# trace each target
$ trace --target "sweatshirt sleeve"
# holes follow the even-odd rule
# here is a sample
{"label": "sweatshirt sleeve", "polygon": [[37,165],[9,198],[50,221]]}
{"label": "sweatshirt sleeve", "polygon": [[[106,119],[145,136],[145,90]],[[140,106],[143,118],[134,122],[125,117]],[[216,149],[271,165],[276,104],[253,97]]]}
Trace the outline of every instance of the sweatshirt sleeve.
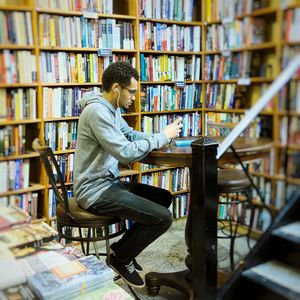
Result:
{"label": "sweatshirt sleeve", "polygon": [[[136,161],[138,161],[145,157],[150,152],[155,149],[158,149],[168,144],[168,140],[164,133],[160,133],[149,136],[143,134],[143,139],[139,140],[129,141],[124,134],[114,123],[114,119],[112,115],[106,111],[99,111],[95,110],[92,115],[89,122],[91,128],[96,138],[102,147],[109,153],[117,159],[120,163],[127,164]],[[132,133],[129,128],[129,134]]]}
{"label": "sweatshirt sleeve", "polygon": [[151,136],[151,135],[138,131],[135,130],[127,124],[127,122],[121,116],[120,121],[121,119],[121,123],[120,127],[122,132],[129,141],[136,141],[140,140],[145,139]]}

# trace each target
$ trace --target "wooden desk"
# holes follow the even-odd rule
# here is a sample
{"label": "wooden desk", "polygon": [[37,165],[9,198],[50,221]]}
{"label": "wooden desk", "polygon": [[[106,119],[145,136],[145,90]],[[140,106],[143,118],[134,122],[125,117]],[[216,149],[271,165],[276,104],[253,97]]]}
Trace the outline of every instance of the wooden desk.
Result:
{"label": "wooden desk", "polygon": [[[199,299],[204,300],[217,298],[217,196],[217,170],[218,164],[233,163],[237,161],[230,150],[220,158],[217,163],[216,157],[218,142],[222,139],[215,136],[214,141],[206,138],[201,138],[194,142],[192,146],[182,147],[176,147],[174,143],[159,150],[151,152],[142,162],[158,165],[181,167],[189,167],[190,171],[191,185],[191,198],[190,211],[187,217],[185,236],[188,254],[185,261],[188,270],[172,273],[159,273],[153,272],[146,274],[146,284],[148,292],[153,296],[158,294],[161,285],[165,285],[179,290],[186,294],[191,299]],[[250,160],[260,157],[264,154],[269,152],[273,143],[269,138],[239,138],[233,145],[236,151],[243,161]]]}

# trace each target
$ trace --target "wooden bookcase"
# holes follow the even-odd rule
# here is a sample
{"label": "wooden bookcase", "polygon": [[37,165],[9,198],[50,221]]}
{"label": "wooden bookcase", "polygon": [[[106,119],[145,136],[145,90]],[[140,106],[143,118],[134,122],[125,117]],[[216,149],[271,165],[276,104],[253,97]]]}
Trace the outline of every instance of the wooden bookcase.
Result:
{"label": "wooden bookcase", "polygon": [[[265,5],[264,6],[223,21],[213,17],[215,0],[208,1],[194,0],[193,17],[191,22],[162,19],[151,19],[142,16],[138,5],[145,1],[131,1],[113,0],[113,14],[97,13],[87,14],[81,11],[69,10],[62,10],[51,8],[38,8],[35,0],[2,1],[0,3],[0,11],[12,11],[30,12],[32,23],[33,45],[0,44],[0,50],[29,51],[34,54],[36,67],[36,82],[28,83],[0,83],[0,89],[8,90],[21,88],[25,90],[31,88],[36,89],[37,111],[36,118],[15,121],[2,118],[0,122],[0,129],[10,126],[24,125],[26,129],[26,153],[0,157],[0,161],[13,161],[17,159],[30,159],[30,187],[23,189],[16,189],[0,193],[0,197],[29,192],[39,192],[39,216],[44,216],[48,222],[55,221],[55,217],[49,216],[49,187],[47,178],[36,153],[31,150],[31,143],[34,137],[38,137],[45,142],[45,129],[49,123],[69,122],[77,122],[79,117],[75,115],[52,117],[45,116],[43,109],[45,105],[43,95],[45,89],[66,88],[73,89],[78,88],[86,89],[94,87],[101,88],[100,78],[95,82],[63,82],[59,83],[42,81],[43,75],[40,66],[43,53],[49,53],[49,58],[55,52],[72,53],[84,55],[97,54],[97,48],[61,47],[46,46],[41,44],[39,29],[39,19],[41,15],[65,17],[96,18],[100,21],[104,19],[110,19],[132,23],[133,29],[134,49],[112,49],[112,54],[129,56],[135,60],[137,70],[141,73],[141,55],[155,57],[163,55],[187,58],[193,56],[201,58],[200,76],[198,80],[183,81],[186,86],[193,84],[200,86],[201,92],[198,99],[202,106],[189,109],[175,109],[167,111],[144,111],[142,105],[144,93],[138,93],[133,106],[124,116],[130,125],[136,129],[141,130],[144,116],[158,116],[191,113],[199,113],[201,117],[201,134],[208,133],[211,126],[230,128],[234,126],[238,117],[243,115],[257,100],[261,92],[280,72],[282,68],[281,63],[284,47],[296,48],[300,46],[300,42],[285,40],[282,36],[282,30],[285,20],[286,11],[300,7],[300,1],[290,1],[287,7],[282,8],[279,1],[275,0],[263,1],[254,1]],[[176,25],[190,28],[201,27],[200,51],[178,51],[146,50],[140,49],[140,40],[143,34],[140,29],[141,24],[146,24],[150,26],[158,23],[166,27]],[[261,113],[260,117],[268,126],[263,127],[264,134],[268,134],[275,140],[274,152],[269,162],[273,167],[273,171],[268,173],[260,171],[251,171],[254,176],[270,183],[272,197],[276,200],[276,193],[281,192],[278,181],[287,182],[299,187],[300,181],[292,176],[285,178],[280,171],[280,162],[284,148],[281,142],[280,129],[282,119],[289,115],[299,119],[300,113],[283,111],[280,106],[280,96],[276,96],[273,101],[273,106]],[[206,47],[210,28],[217,28],[231,23],[242,24],[253,24],[258,19],[264,19],[266,23],[266,39],[262,42],[250,43],[242,46],[232,47],[228,50],[212,49]],[[216,55],[221,59],[226,59],[230,56],[247,59],[247,55],[258,60],[264,66],[259,71],[256,63],[245,78],[236,77],[222,78],[207,78],[207,66],[206,62],[210,56],[213,64]],[[214,107],[206,100],[209,90],[214,86],[221,85],[225,89],[235,85],[235,100],[242,103],[229,107]],[[140,163],[134,163],[131,170],[121,168],[121,176],[133,176],[141,183],[143,175],[168,170],[168,168],[154,168],[142,171]],[[180,84],[180,80],[170,80],[156,81],[140,80],[139,85],[140,91],[144,91],[147,87],[160,86],[168,86],[172,88]],[[235,117],[235,119],[220,125],[220,113]],[[57,155],[74,154],[74,149],[68,149],[60,150],[54,149]],[[288,146],[289,150],[300,151],[299,145],[293,144]],[[181,191],[175,191],[174,195],[185,194],[189,192],[188,188]],[[280,208],[270,201],[270,205],[276,213]],[[214,116],[217,124],[207,118]],[[71,181],[68,185],[72,186]]]}

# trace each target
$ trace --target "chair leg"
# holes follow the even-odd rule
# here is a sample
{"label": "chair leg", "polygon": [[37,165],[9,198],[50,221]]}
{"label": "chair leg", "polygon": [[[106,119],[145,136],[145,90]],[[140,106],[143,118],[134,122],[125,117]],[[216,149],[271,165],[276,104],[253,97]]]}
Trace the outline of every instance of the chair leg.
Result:
{"label": "chair leg", "polygon": [[88,240],[90,239],[91,235],[91,228],[88,228],[87,244],[87,251],[86,255],[89,255],[89,246],[90,244]]}
{"label": "chair leg", "polygon": [[[100,261],[100,258],[98,249],[97,242],[94,241],[93,244],[96,256]],[[96,238],[97,236],[96,228],[93,228],[93,238]]]}
{"label": "chair leg", "polygon": [[250,223],[248,227],[247,238],[247,244],[249,249],[251,250],[252,248],[250,244],[250,237],[252,229],[254,218],[254,207],[251,196],[251,188],[247,193],[247,201],[250,207],[251,212],[250,215]]}
{"label": "chair leg", "polygon": [[86,253],[84,243],[82,240],[83,238],[81,229],[82,231],[82,228],[80,227],[78,227],[79,233],[81,240],[80,244],[81,243],[82,252],[86,255]]}

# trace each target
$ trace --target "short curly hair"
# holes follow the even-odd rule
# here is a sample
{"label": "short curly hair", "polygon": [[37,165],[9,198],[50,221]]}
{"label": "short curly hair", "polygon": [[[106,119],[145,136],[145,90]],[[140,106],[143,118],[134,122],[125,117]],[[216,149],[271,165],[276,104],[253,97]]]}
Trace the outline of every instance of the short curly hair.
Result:
{"label": "short curly hair", "polygon": [[109,92],[111,88],[114,83],[118,83],[120,86],[124,88],[130,85],[132,76],[134,79],[139,80],[139,75],[136,69],[133,68],[132,65],[126,62],[115,62],[108,66],[105,70],[102,77],[102,86],[104,91]]}

